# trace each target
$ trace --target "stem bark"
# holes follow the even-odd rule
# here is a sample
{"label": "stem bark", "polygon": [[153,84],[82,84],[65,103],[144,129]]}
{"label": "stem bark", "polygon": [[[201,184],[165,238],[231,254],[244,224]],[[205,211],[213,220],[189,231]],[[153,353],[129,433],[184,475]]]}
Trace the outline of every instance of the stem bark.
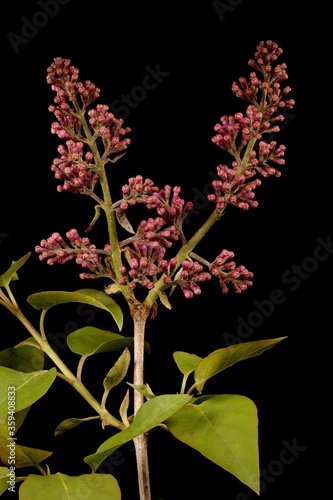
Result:
{"label": "stem bark", "polygon": [[[150,310],[141,304],[132,311],[132,315],[134,323],[134,385],[144,385],[144,347],[145,327],[148,315]],[[148,459],[148,434],[142,434],[133,440],[135,448],[137,465],[140,499],[141,500],[151,500],[151,496]],[[144,398],[142,394],[135,390],[134,391],[134,413],[135,415],[144,402]]]}

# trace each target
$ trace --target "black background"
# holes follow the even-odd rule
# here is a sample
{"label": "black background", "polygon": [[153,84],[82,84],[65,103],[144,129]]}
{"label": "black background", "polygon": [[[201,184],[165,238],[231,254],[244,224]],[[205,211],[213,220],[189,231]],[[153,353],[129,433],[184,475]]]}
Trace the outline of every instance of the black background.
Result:
{"label": "black background", "polygon": [[[149,324],[147,336],[152,352],[147,358],[146,379],[156,394],[178,392],[181,380],[171,355],[179,349],[203,356],[226,345],[227,333],[236,336],[240,320],[250,322],[258,303],[269,300],[274,289],[284,298],[253,329],[246,341],[288,336],[282,343],[260,357],[239,364],[207,383],[207,392],[244,394],[255,401],[259,414],[261,469],[269,469],[262,490],[263,499],[325,498],[330,491],[326,470],[330,431],[329,402],[331,391],[329,366],[332,251],[321,250],[328,260],[317,261],[313,257],[316,246],[331,237],[331,139],[327,116],[330,88],[327,23],[328,9],[321,3],[228,1],[225,10],[216,2],[114,2],[69,0],[53,17],[42,18],[35,15],[42,10],[37,1],[7,3],[3,29],[2,84],[2,142],[0,218],[0,273],[56,230],[63,234],[74,226],[82,235],[93,215],[93,201],[67,193],[59,194],[50,167],[60,140],[49,132],[53,117],[47,109],[55,97],[45,80],[46,69],[55,57],[69,58],[80,71],[81,80],[90,79],[101,89],[100,103],[109,105],[142,84],[148,67],[164,73],[163,80],[127,113],[125,124],[131,127],[131,144],[125,157],[110,168],[110,179],[115,198],[128,177],[139,174],[153,179],[157,185],[181,185],[185,200],[194,200],[197,211],[185,227],[186,235],[192,235],[212,209],[198,193],[206,193],[217,164],[227,162],[230,158],[210,141],[220,115],[245,111],[245,104],[231,92],[232,81],[251,72],[247,64],[260,40],[273,39],[284,51],[279,62],[286,62],[295,108],[287,113],[281,132],[274,138],[287,146],[286,161],[281,179],[266,179],[256,193],[259,207],[243,213],[232,207],[196,250],[210,261],[224,248],[235,251],[236,261],[254,272],[254,285],[243,294],[223,296],[214,280],[202,286],[203,294],[187,301],[178,290],[173,297],[171,312],[160,306],[157,318]],[[257,496],[239,481],[159,429],[149,438],[153,500],[202,499],[243,500]],[[60,379],[32,410],[18,433],[19,443],[56,452],[47,462],[53,472],[77,475],[90,472],[82,458],[96,449],[110,432],[101,430],[96,421],[53,439],[54,428],[65,418],[91,416],[90,408]],[[24,311],[37,326],[39,315],[24,302],[29,294],[43,290],[75,290],[86,286],[99,287],[98,282],[81,282],[76,265],[48,267],[33,254],[12,287]],[[61,354],[73,370],[78,359],[61,348],[66,333],[88,324],[113,329],[107,314],[66,306],[48,314],[47,330]],[[137,498],[134,454],[129,444],[103,469],[116,475],[126,500]],[[84,380],[98,398],[102,394],[101,381],[116,357],[100,355],[99,360],[88,362]],[[3,350],[23,339],[27,332],[3,309],[0,340]],[[42,24],[15,48],[7,36],[9,32],[22,36],[23,18]],[[280,455],[287,443],[302,447],[292,464],[281,464]],[[103,243],[103,224],[99,223],[89,237],[94,241]],[[124,394],[124,388],[113,395],[116,409]],[[131,320],[126,318],[123,334],[131,336]]]}

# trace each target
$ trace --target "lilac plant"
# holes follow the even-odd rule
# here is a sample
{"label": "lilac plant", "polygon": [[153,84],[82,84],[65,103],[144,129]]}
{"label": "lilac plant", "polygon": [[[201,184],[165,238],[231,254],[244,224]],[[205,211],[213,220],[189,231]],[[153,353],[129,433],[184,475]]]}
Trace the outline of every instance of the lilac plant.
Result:
{"label": "lilac plant", "polygon": [[[128,179],[120,189],[108,184],[107,173],[125,153],[130,143],[128,127],[101,103],[92,108],[101,91],[90,81],[79,82],[79,72],[68,59],[56,57],[47,71],[47,82],[55,93],[54,104],[48,107],[57,120],[51,124],[51,132],[64,142],[58,146],[59,156],[53,160],[51,169],[59,183],[57,189],[62,196],[67,193],[86,195],[95,202],[95,215],[86,230],[70,228],[64,236],[56,232],[36,246],[35,250],[41,260],[50,265],[64,264],[73,260],[80,266],[80,279],[89,283],[95,279],[105,279],[97,288],[86,288],[72,292],[39,292],[28,297],[29,304],[41,311],[40,331],[36,329],[22,313],[10,288],[18,270],[29,257],[30,253],[15,262],[0,278],[0,301],[28,330],[31,337],[14,348],[28,348],[27,354],[46,353],[56,366],[50,370],[34,369],[20,370],[19,366],[5,363],[6,356],[0,356],[0,372],[6,382],[1,387],[2,392],[22,377],[26,382],[23,388],[17,389],[23,402],[11,416],[23,421],[23,413],[49,389],[57,376],[71,384],[95,411],[94,417],[76,420],[75,425],[99,417],[104,428],[111,426],[118,431],[101,444],[96,452],[83,459],[91,466],[97,484],[103,484],[104,498],[120,499],[120,491],[116,479],[96,471],[105,458],[121,445],[133,439],[136,452],[140,500],[151,499],[148,460],[147,432],[156,426],[160,426],[234,475],[259,494],[259,469],[256,407],[253,402],[244,396],[232,395],[201,396],[207,380],[239,361],[256,356],[275,345],[281,338],[240,344],[219,349],[202,358],[194,354],[178,351],[174,353],[174,360],[183,377],[180,392],[176,394],[154,395],[152,385],[145,384],[144,371],[145,329],[148,318],[157,313],[157,301],[170,310],[172,300],[182,300],[172,293],[179,287],[185,300],[201,294],[206,282],[216,277],[222,294],[232,291],[239,294],[252,285],[253,273],[235,261],[233,251],[217,248],[217,255],[212,262],[194,252],[196,246],[220,218],[230,204],[244,211],[257,207],[256,191],[266,177],[282,175],[279,168],[284,165],[285,147],[273,141],[265,142],[265,137],[279,131],[278,123],[283,120],[282,108],[293,108],[294,100],[285,98],[291,89],[281,84],[287,79],[286,64],[276,62],[282,51],[275,42],[259,42],[253,59],[249,61],[252,71],[248,79],[242,77],[232,84],[232,90],[247,106],[244,113],[238,112],[232,116],[223,115],[216,127],[212,142],[233,158],[229,163],[217,165],[217,179],[212,182],[212,192],[208,196],[211,209],[204,223],[188,239],[183,232],[183,223],[193,207],[192,201],[183,200],[180,185],[157,187],[153,180],[139,174]],[[124,312],[132,317],[134,334],[132,338],[93,327],[86,327],[71,333],[67,339],[69,349],[81,356],[75,376],[48,343],[44,328],[44,318],[50,308],[65,302],[83,302],[102,308],[111,314],[120,331],[122,327]],[[104,391],[102,400],[98,402],[82,383],[82,373],[86,357],[107,351],[122,351],[103,381]],[[47,484],[56,492],[62,492],[55,480],[56,474],[47,473],[40,464],[48,455],[38,454],[39,450],[30,449],[31,461],[42,473],[21,478],[20,499],[29,499]],[[111,390],[126,378],[131,390],[126,390],[119,412],[121,419],[115,417],[106,403]],[[82,235],[92,231],[100,213],[104,213],[107,232],[104,245],[100,248],[93,243],[93,238]],[[78,486],[85,487],[88,499],[95,498],[94,487],[85,474],[74,478]],[[147,208],[147,216],[133,228],[130,218],[138,204]],[[73,418],[59,424],[58,434],[73,427]],[[121,294],[129,307],[123,312],[117,302],[117,294]],[[33,376],[40,392],[28,388]],[[119,239],[120,227],[128,234],[123,240]],[[133,360],[133,379],[127,374]],[[188,376],[193,378],[192,385],[187,389]],[[6,452],[2,451],[1,460],[6,463]],[[65,484],[68,476],[61,474]]]}

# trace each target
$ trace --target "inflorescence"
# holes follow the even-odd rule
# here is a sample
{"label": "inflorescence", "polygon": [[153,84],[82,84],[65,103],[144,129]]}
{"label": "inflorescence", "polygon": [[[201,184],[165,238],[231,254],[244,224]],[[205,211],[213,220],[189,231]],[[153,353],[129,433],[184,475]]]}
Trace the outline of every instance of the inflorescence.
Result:
{"label": "inflorescence", "polygon": [[[116,270],[111,267],[113,250],[108,243],[100,250],[86,237],[81,238],[75,228],[66,233],[67,242],[56,232],[50,238],[42,240],[36,250],[41,260],[46,259],[48,264],[63,263],[73,259],[85,270],[79,275],[83,279],[102,277],[109,278],[120,287],[125,286],[133,291],[139,284],[150,291],[162,277],[164,288],[179,285],[185,297],[190,298],[201,293],[200,284],[214,277],[218,278],[222,293],[227,293],[230,287],[238,294],[252,284],[253,274],[243,266],[235,266],[234,253],[225,249],[211,263],[191,253],[181,261],[167,255],[175,244],[186,244],[182,228],[183,221],[194,206],[180,197],[181,187],[166,185],[161,189],[150,179],[138,175],[129,179],[122,187],[120,199],[110,207],[118,217],[130,208],[139,203],[156,212],[157,216],[142,220],[130,237],[119,243],[123,259],[120,268]],[[292,109],[294,101],[285,97],[292,90],[287,86],[282,88],[280,83],[288,78],[285,64],[275,63],[283,51],[273,41],[259,43],[254,56],[248,63],[253,69],[248,79],[241,77],[231,86],[235,95],[249,104],[244,114],[239,112],[232,116],[222,116],[219,123],[214,128],[216,134],[211,140],[234,158],[229,165],[221,164],[217,166],[217,179],[212,182],[214,192],[208,195],[208,200],[215,203],[215,211],[221,215],[228,203],[244,210],[258,206],[255,196],[255,190],[263,182],[256,177],[258,173],[264,178],[281,175],[278,167],[284,165],[285,146],[264,141],[265,134],[279,132],[278,123],[283,121],[284,117],[279,111],[283,108]],[[64,182],[56,189],[99,198],[93,193],[101,172],[107,163],[116,161],[128,146],[130,139],[123,137],[130,131],[129,127],[123,127],[123,120],[115,118],[106,105],[98,104],[95,109],[86,110],[100,96],[100,90],[90,81],[78,82],[79,71],[71,65],[69,60],[57,57],[47,71],[47,81],[56,93],[55,102],[49,109],[58,120],[51,125],[51,132],[67,142],[57,148],[61,156],[54,160],[51,168],[56,178]]]}
{"label": "inflorescence", "polygon": [[[276,123],[284,121],[284,115],[278,112],[284,108],[291,109],[294,105],[294,100],[284,98],[292,89],[288,86],[281,88],[281,82],[287,79],[286,64],[274,64],[282,50],[277,44],[271,41],[259,43],[254,59],[250,59],[248,63],[255,71],[251,72],[249,80],[243,77],[232,84],[232,90],[236,96],[249,103],[244,116],[240,111],[233,116],[222,115],[220,123],[215,125],[214,129],[217,133],[212,139],[213,143],[229,153],[234,159],[231,165],[219,165],[216,170],[220,180],[213,181],[214,194],[208,195],[208,199],[216,203],[217,209],[222,210],[226,204],[231,203],[244,210],[258,206],[258,202],[254,200],[254,189],[262,183],[260,179],[251,180],[258,172],[264,177],[273,176],[278,177],[282,174],[276,167],[285,164],[284,156],[285,146],[278,146],[275,140],[267,144],[263,139],[264,134],[279,132],[280,128]],[[258,140],[260,141],[258,151],[254,147]],[[256,72],[261,73],[261,80]]]}

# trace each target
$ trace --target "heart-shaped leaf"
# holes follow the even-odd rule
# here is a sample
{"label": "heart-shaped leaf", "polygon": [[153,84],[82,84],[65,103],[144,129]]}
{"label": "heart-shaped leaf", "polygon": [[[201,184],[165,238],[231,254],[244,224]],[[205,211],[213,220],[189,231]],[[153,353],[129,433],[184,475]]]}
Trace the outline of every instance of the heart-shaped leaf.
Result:
{"label": "heart-shaped leaf", "polygon": [[33,337],[31,337],[11,348],[6,349],[0,352],[0,366],[5,366],[21,372],[29,372],[41,370],[44,365],[44,354]]}
{"label": "heart-shaped leaf", "polygon": [[127,347],[132,348],[135,340],[131,337],[127,337],[105,330],[89,326],[87,326],[74,331],[67,336],[67,342],[70,349],[77,354],[88,356],[104,352],[114,352],[123,350]]}
{"label": "heart-shaped leaf", "polygon": [[[17,432],[23,423],[23,422],[27,415],[31,407],[31,406],[27,407],[22,410],[17,412],[14,412],[15,424],[15,432]],[[8,422],[8,416],[9,415],[5,414],[4,415],[0,415],[0,424],[7,424]]]}
{"label": "heart-shaped leaf", "polygon": [[70,476],[60,473],[46,475],[37,475],[31,474],[20,487],[20,500],[48,500],[52,499],[63,500],[121,500],[121,494],[119,486],[115,478],[109,474],[86,474],[79,476]]}
{"label": "heart-shaped leaf", "polygon": [[176,351],[173,355],[175,361],[178,367],[182,374],[187,376],[194,371],[198,364],[202,359],[202,358],[196,355],[181,351]]}
{"label": "heart-shaped leaf", "polygon": [[100,464],[112,453],[123,444],[144,433],[155,427],[165,420],[190,400],[192,396],[175,394],[177,395],[161,395],[147,401],[139,408],[130,426],[108,439],[99,447],[95,453],[84,458],[84,461],[89,464],[92,469],[96,471]]}
{"label": "heart-shaped leaf", "polygon": [[8,392],[15,392],[15,411],[20,411],[30,406],[44,395],[51,386],[56,377],[56,368],[52,368],[48,371],[44,370],[35,372],[24,373],[5,367],[0,367],[0,416],[8,413]]}
{"label": "heart-shaped leaf", "polygon": [[196,367],[194,372],[194,376],[198,393],[202,392],[204,386],[207,380],[224,370],[238,362],[244,360],[260,355],[265,351],[274,347],[277,343],[286,338],[286,337],[250,342],[240,344],[232,345],[226,348],[219,349],[213,352],[199,362]]}
{"label": "heart-shaped leaf", "polygon": [[[12,493],[16,491],[15,483],[19,482],[25,479],[25,477],[17,477],[17,475],[7,467],[0,467],[0,497],[5,491],[9,491],[8,490]],[[13,481],[14,484],[8,483],[8,481]]]}
{"label": "heart-shaped leaf", "polygon": [[207,458],[237,477],[241,481],[259,494],[259,465],[258,442],[258,427],[257,410],[253,402],[244,396],[234,395],[216,395],[202,397],[195,400],[194,404],[187,404],[171,416],[165,423],[172,434],[178,439],[198,451]]}
{"label": "heart-shaped leaf", "polygon": [[30,466],[35,466],[47,458],[52,455],[53,452],[46,451],[23,446],[20,445],[9,436],[6,425],[0,424],[0,459],[3,463],[10,464],[11,462],[10,460],[14,455],[15,459],[15,468],[20,468]]}
{"label": "heart-shaped leaf", "polygon": [[113,299],[102,291],[91,289],[82,289],[74,292],[60,291],[41,292],[30,295],[27,300],[30,305],[37,309],[42,309],[47,310],[56,305],[76,302],[89,304],[93,306],[98,307],[107,311],[112,315],[120,331],[123,325],[123,315],[120,307]]}
{"label": "heart-shaped leaf", "polygon": [[183,379],[180,393],[184,393],[188,377],[195,369],[198,364],[202,359],[201,357],[181,351],[176,351],[173,355],[175,361],[179,369],[183,374]]}

